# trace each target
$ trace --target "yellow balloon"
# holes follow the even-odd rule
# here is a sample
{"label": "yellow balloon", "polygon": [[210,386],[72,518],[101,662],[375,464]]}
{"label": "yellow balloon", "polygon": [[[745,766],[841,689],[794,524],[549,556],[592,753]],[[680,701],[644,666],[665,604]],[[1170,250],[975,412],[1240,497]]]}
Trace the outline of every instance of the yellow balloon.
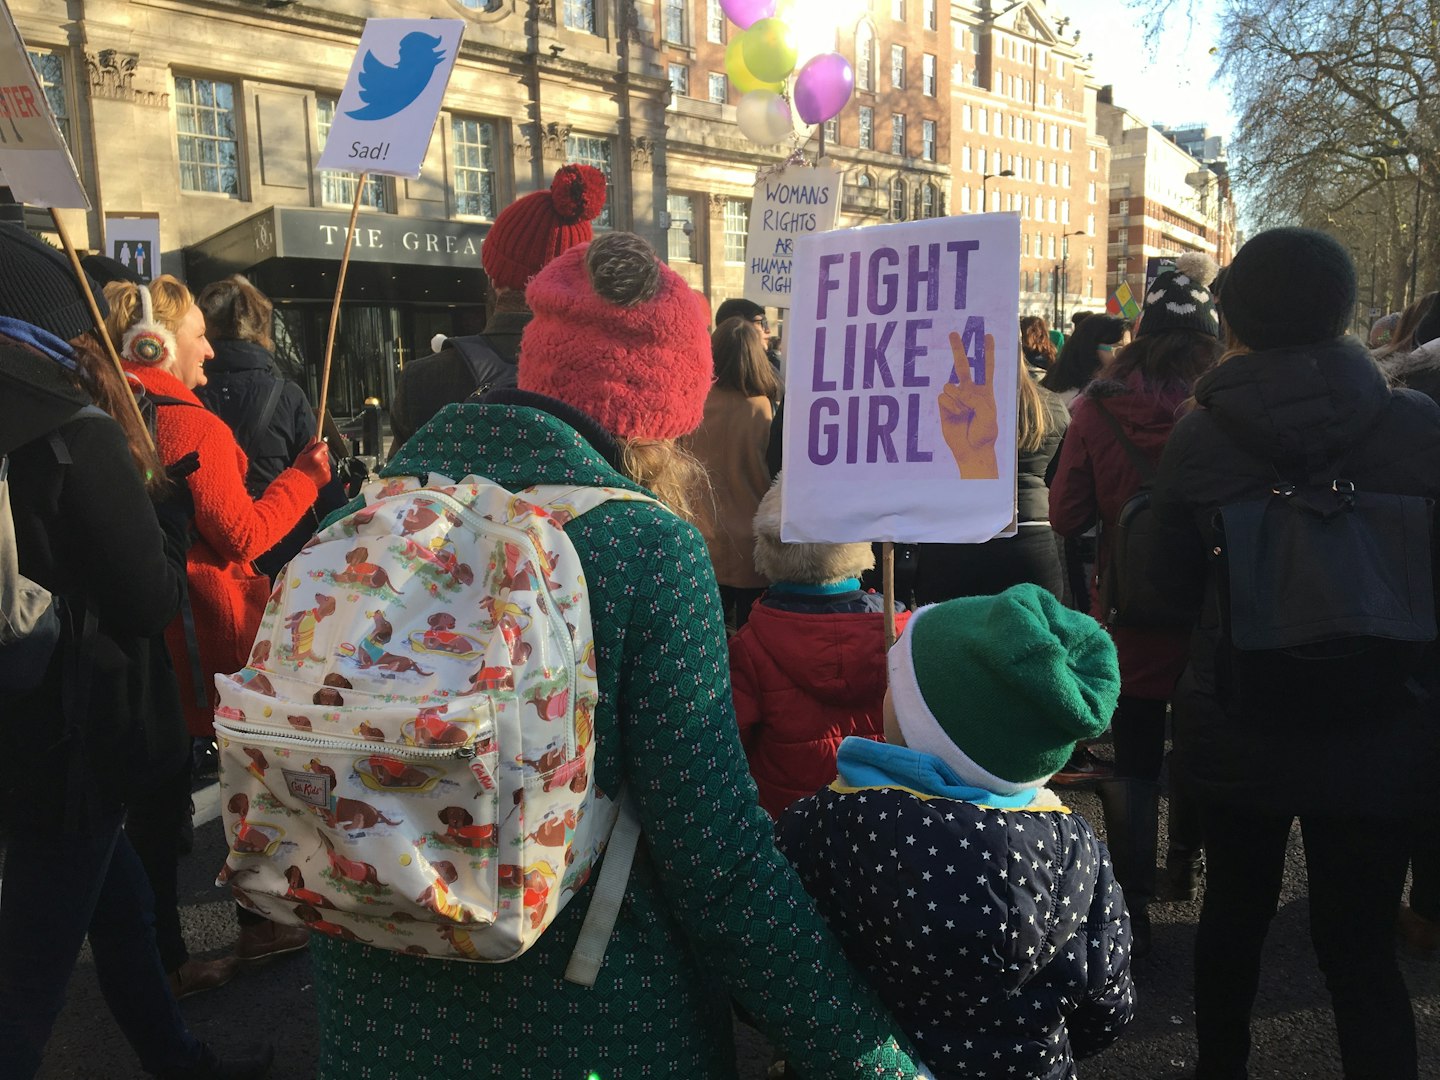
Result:
{"label": "yellow balloon", "polygon": [[724,66],[731,85],[738,93],[742,94],[761,89],[778,93],[783,90],[783,82],[770,83],[759,79],[745,66],[742,41],[748,31],[742,31],[733,35],[726,49]]}
{"label": "yellow balloon", "polygon": [[742,48],[746,66],[757,78],[772,82],[782,80],[788,76],[794,68],[798,57],[794,32],[781,19],[773,18],[758,20],[746,31]]}

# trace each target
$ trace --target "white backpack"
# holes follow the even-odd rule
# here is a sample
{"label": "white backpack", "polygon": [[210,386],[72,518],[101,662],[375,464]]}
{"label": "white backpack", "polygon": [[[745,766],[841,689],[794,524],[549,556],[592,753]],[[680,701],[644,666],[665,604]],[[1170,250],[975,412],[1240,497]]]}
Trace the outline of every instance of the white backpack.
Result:
{"label": "white backpack", "polygon": [[511,960],[531,946],[585,881],[616,825],[614,845],[566,977],[589,984],[598,970],[639,833],[637,820],[594,786],[595,653],[586,585],[577,554],[562,525],[610,499],[654,501],[623,489],[536,486],[514,494],[474,475],[457,482],[433,475],[372,481],[363,488],[366,506],[320,531],[288,566],[271,596],[247,668],[217,679],[222,805],[230,851],[220,877],[247,906],[279,922],[416,955],[489,962]]}

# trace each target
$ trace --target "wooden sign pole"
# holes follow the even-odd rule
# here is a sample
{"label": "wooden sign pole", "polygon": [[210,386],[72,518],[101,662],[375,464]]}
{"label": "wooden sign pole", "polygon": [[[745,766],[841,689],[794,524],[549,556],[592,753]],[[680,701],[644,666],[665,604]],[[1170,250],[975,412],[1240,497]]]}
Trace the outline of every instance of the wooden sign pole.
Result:
{"label": "wooden sign pole", "polygon": [[[97,336],[120,378],[123,385],[129,386],[123,366],[107,331],[87,276],[57,209],[50,208],[51,218],[91,314]],[[126,394],[125,398],[133,412],[138,428],[145,433],[147,441],[153,443],[133,394]]]}
{"label": "wooden sign pole", "polygon": [[337,331],[343,288],[351,253],[360,204],[367,176],[364,171],[358,175],[336,286],[325,346],[321,385],[317,413],[317,431],[323,435],[335,338]]}
{"label": "wooden sign pole", "polygon": [[896,639],[895,624],[894,543],[886,540],[882,545],[882,563],[883,607],[885,627],[885,644],[887,652],[894,644]]}

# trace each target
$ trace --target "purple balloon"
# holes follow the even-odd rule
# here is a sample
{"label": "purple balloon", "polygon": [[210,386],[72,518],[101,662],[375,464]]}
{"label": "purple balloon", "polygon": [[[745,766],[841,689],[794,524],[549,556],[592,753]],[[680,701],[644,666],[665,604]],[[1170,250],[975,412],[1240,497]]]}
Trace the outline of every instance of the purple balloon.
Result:
{"label": "purple balloon", "polygon": [[851,97],[854,80],[853,68],[844,56],[834,51],[817,55],[807,62],[801,70],[794,85],[793,100],[798,115],[806,124],[819,124],[831,119],[840,112]]}
{"label": "purple balloon", "polygon": [[734,23],[742,29],[747,29],[758,20],[774,17],[776,9],[776,0],[720,0],[722,11]]}

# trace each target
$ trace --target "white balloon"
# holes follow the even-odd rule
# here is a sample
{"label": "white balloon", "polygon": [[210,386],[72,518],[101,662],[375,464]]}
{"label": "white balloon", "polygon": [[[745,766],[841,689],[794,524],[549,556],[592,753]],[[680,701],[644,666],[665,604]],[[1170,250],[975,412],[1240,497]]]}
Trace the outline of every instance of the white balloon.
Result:
{"label": "white balloon", "polygon": [[774,145],[788,138],[795,129],[790,105],[783,97],[772,91],[762,89],[749,92],[742,96],[737,108],[737,119],[741,132],[752,142],[762,146]]}

